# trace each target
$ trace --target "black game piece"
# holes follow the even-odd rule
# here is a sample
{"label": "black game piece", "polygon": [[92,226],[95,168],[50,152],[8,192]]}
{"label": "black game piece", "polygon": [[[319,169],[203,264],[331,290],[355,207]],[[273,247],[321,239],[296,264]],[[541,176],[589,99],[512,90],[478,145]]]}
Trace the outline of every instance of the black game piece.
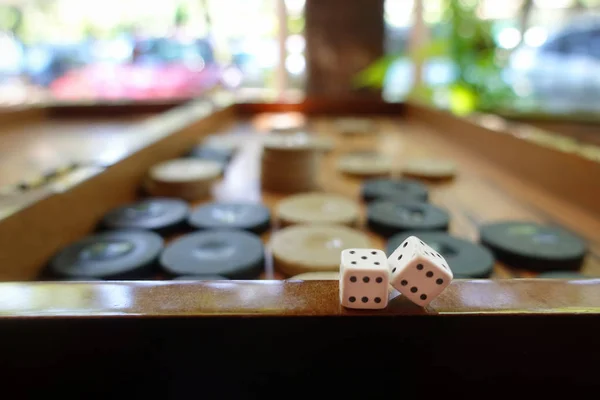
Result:
{"label": "black game piece", "polygon": [[185,201],[179,199],[165,198],[149,198],[141,201],[123,206],[115,209],[106,214],[99,225],[103,229],[138,229],[151,230],[163,234],[171,233],[185,226],[189,213],[190,209],[188,205]]}
{"label": "black game piece", "polygon": [[234,151],[230,149],[210,147],[205,145],[198,145],[190,150],[186,157],[204,159],[216,161],[224,165],[228,164],[231,160],[233,156]]}
{"label": "black game piece", "polygon": [[416,236],[439,253],[445,258],[453,273],[454,279],[482,279],[489,278],[492,274],[495,260],[491,252],[486,248],[475,243],[441,232],[412,231],[395,235],[388,240],[386,249],[388,256],[392,254],[395,249],[409,236]]}
{"label": "black game piece", "polygon": [[385,237],[389,237],[395,234],[403,232],[416,230],[421,231],[447,231],[449,224],[449,214],[444,210],[428,203],[412,202],[401,202],[390,200],[375,200],[368,205],[367,210],[367,221],[369,229]]}
{"label": "black game piece", "polygon": [[587,244],[579,237],[561,228],[546,226],[534,222],[518,221],[507,221],[485,224],[480,229],[480,241],[493,252],[497,260],[511,267],[539,271],[578,270],[582,265],[587,249]]}
{"label": "black game piece", "polygon": [[49,271],[58,277],[83,279],[88,277],[93,278],[111,280],[144,279],[151,277],[158,257],[163,247],[163,239],[154,232],[138,230],[123,230],[119,231],[111,231],[89,236],[68,246],[57,253],[51,260],[49,266]]}
{"label": "black game piece", "polygon": [[428,189],[426,185],[418,181],[409,179],[371,179],[364,182],[361,189],[361,194],[364,201],[368,202],[379,199],[406,201],[428,202],[429,194]]}
{"label": "black game piece", "polygon": [[188,224],[193,227],[199,229],[219,229],[221,228],[246,230],[258,234],[265,233],[270,227],[271,216],[269,209],[262,204],[250,203],[211,203],[202,205],[193,210],[188,219]]}
{"label": "black game piece", "polygon": [[165,249],[160,257],[160,264],[167,273],[177,276],[188,275],[221,275],[231,279],[254,279],[264,270],[264,246],[259,236],[242,230],[220,229],[196,232],[185,235],[175,240]]}

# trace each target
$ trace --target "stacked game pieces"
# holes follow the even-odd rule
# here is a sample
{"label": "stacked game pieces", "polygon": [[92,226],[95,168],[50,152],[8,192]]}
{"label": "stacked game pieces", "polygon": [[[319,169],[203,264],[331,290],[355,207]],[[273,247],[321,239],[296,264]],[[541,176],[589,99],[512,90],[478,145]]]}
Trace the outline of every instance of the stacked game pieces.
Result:
{"label": "stacked game pieces", "polygon": [[419,306],[425,307],[434,299],[439,296],[450,283],[453,278],[453,274],[446,261],[441,255],[415,236],[409,236],[388,258],[383,251],[377,249],[355,248],[343,250],[341,256],[339,283],[340,302],[344,307],[358,309],[382,309],[387,306],[389,297],[389,284],[408,299]]}
{"label": "stacked game pieces", "polygon": [[287,135],[270,135],[265,138],[261,160],[261,185],[263,190],[288,193],[305,192],[316,188],[320,157],[323,152],[307,136]]}

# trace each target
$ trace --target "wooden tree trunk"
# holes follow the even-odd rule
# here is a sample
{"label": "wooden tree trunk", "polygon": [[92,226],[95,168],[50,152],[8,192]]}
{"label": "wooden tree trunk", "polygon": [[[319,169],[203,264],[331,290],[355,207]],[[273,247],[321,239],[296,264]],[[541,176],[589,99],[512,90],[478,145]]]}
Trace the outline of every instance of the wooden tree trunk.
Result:
{"label": "wooden tree trunk", "polygon": [[356,74],[384,55],[384,0],[307,0],[305,8],[305,27],[307,63],[307,82],[306,93],[309,98],[339,98],[350,99],[381,98],[381,91],[376,89],[358,89],[354,87],[353,80]]}

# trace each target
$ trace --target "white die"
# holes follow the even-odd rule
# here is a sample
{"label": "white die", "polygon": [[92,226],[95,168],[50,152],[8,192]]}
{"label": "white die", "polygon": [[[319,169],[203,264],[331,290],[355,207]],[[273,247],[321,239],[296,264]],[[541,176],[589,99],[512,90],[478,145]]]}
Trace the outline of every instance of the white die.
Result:
{"label": "white die", "polygon": [[441,255],[415,236],[410,236],[388,257],[388,263],[390,270],[390,284],[403,295],[416,304],[424,307],[443,292],[453,278],[453,274],[446,261]]}
{"label": "white die", "polygon": [[383,251],[376,249],[347,249],[342,251],[341,256],[339,288],[340,298],[341,304],[345,307],[357,309],[382,309],[386,307],[388,303],[389,289],[389,268],[386,255]]}

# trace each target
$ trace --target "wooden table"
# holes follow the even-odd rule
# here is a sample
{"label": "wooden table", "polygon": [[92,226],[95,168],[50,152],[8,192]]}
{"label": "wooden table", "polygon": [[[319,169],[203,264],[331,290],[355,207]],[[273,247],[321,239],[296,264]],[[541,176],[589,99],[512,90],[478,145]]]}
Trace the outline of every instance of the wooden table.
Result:
{"label": "wooden table", "polygon": [[[125,378],[138,395],[158,395],[166,397],[201,389],[211,394],[259,390],[278,384],[332,383],[342,392],[360,390],[384,381],[414,387],[433,380],[448,385],[443,390],[488,384],[501,378],[505,388],[515,389],[525,381],[540,386],[535,393],[553,392],[547,381],[554,376],[556,384],[576,382],[575,390],[595,382],[595,370],[586,368],[600,354],[594,345],[600,318],[600,279],[573,281],[528,279],[535,275],[498,265],[491,280],[457,280],[425,310],[397,296],[386,310],[361,312],[340,308],[335,282],[291,282],[271,270],[259,281],[201,282],[154,281],[134,282],[33,282],[47,259],[58,249],[90,232],[105,211],[137,198],[140,183],[151,164],[178,156],[207,134],[238,131],[248,138],[246,146],[232,163],[224,180],[213,189],[215,199],[259,198],[272,208],[284,196],[259,191],[258,148],[251,143],[266,131],[265,122],[274,112],[301,112],[312,129],[335,140],[336,148],[326,159],[320,180],[324,189],[358,199],[359,181],[339,175],[333,167],[339,153],[369,146],[399,158],[409,155],[440,156],[456,159],[461,169],[454,182],[431,185],[432,201],[448,209],[452,216],[450,232],[476,241],[478,226],[485,221],[523,219],[560,224],[578,233],[591,244],[583,272],[600,277],[600,187],[582,184],[600,176],[600,163],[534,144],[499,126],[463,119],[418,105],[310,101],[300,104],[240,104],[200,100],[134,123],[135,115],[130,116],[126,131],[109,133],[116,141],[135,136],[141,138],[114,163],[62,192],[53,192],[0,220],[0,277],[7,282],[0,284],[1,353],[6,361],[0,370],[9,382],[35,381],[30,390],[62,391],[77,388],[113,392]],[[345,139],[332,133],[333,115],[373,115],[385,129],[376,137]],[[375,247],[383,247],[384,240],[370,233]],[[79,140],[96,139],[83,131]],[[104,126],[115,126],[109,117]]]}

